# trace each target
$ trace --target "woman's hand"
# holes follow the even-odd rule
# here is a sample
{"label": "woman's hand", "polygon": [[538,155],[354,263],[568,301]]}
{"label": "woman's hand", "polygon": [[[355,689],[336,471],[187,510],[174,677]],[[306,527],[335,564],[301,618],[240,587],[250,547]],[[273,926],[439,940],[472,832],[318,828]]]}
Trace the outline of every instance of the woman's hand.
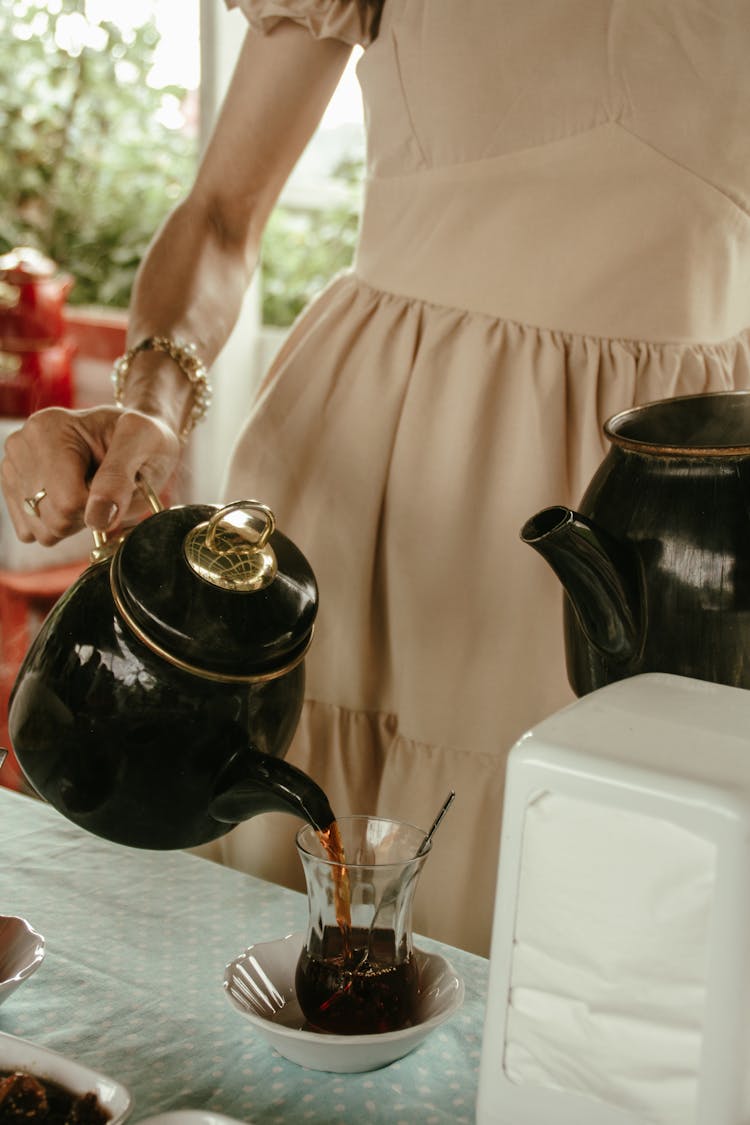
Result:
{"label": "woman's hand", "polygon": [[[139,518],[148,508],[135,480],[140,473],[157,493],[174,473],[180,455],[180,443],[175,433],[164,423],[144,413],[107,406],[85,410],[45,409],[29,417],[21,428],[8,437],[0,470],[1,487],[19,540],[51,546],[84,527],[113,533]],[[34,515],[23,502],[42,490],[46,491]]]}

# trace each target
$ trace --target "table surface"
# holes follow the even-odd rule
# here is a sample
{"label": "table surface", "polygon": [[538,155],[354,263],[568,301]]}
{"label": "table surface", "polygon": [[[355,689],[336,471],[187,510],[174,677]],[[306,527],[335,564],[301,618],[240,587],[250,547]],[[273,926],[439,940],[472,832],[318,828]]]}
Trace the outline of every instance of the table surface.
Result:
{"label": "table surface", "polygon": [[407,1057],[377,1071],[347,1076],[307,1070],[283,1059],[228,1002],[221,987],[225,965],[249,945],[305,928],[307,907],[304,896],[182,852],[147,852],[115,845],[83,832],[40,801],[0,788],[0,914],[24,916],[46,939],[46,955],[41,967],[0,1006],[0,1030],[58,1051],[123,1083],[133,1095],[132,1123],[156,1113],[179,1109],[211,1110],[250,1123],[429,1125],[474,1123],[489,961],[418,937],[419,947],[444,953],[466,984],[463,1007]]}

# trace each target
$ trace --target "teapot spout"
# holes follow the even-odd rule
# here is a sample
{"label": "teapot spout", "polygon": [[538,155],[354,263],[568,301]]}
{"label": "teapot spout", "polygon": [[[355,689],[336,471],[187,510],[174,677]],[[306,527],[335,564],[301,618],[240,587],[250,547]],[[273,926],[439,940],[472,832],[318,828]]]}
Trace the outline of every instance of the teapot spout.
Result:
{"label": "teapot spout", "polygon": [[591,645],[601,656],[625,665],[639,652],[641,644],[641,617],[636,565],[632,555],[612,536],[583,515],[563,506],[555,506],[542,510],[526,522],[521,531],[521,538],[545,558],[562,582],[581,629]]}
{"label": "teapot spout", "polygon": [[258,751],[251,747],[235,755],[220,776],[212,799],[209,805],[209,813],[220,822],[234,824],[265,812],[276,811],[290,813],[308,822],[318,831],[328,828],[336,818],[324,791],[303,771],[281,759]]}

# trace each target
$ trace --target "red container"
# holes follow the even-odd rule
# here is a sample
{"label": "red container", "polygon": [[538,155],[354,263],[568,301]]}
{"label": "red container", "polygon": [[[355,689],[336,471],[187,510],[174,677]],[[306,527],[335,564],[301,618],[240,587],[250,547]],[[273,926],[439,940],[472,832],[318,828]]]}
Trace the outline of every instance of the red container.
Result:
{"label": "red container", "polygon": [[71,274],[58,271],[55,263],[29,246],[20,246],[0,258],[0,342],[4,350],[13,351],[18,346],[38,345],[59,340],[64,331],[63,317],[66,298],[73,286]]}
{"label": "red container", "polygon": [[0,257],[0,344],[5,351],[57,342],[64,333],[64,309],[66,299],[73,285],[73,278],[68,274],[59,271],[55,263],[37,251],[21,246]]}
{"label": "red container", "polygon": [[70,407],[72,403],[72,361],[76,346],[65,336],[65,302],[73,283],[72,276],[59,271],[54,262],[33,248],[19,247],[0,257],[0,416],[22,418],[37,410],[50,406]]}
{"label": "red container", "polygon": [[22,418],[37,410],[50,406],[70,407],[72,403],[72,361],[76,347],[69,341],[64,340],[50,346],[20,351],[0,351],[0,416]]}

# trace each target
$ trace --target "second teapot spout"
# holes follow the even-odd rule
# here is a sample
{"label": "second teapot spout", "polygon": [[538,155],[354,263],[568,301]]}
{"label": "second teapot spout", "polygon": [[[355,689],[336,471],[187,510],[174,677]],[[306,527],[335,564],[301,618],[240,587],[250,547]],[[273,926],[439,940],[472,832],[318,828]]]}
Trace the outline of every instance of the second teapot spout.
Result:
{"label": "second teapot spout", "polygon": [[605,659],[626,665],[640,650],[642,633],[636,562],[630,551],[589,519],[566,507],[554,506],[542,510],[526,522],[521,531],[521,538],[545,558],[562,582],[580,626],[592,647]]}
{"label": "second teapot spout", "polygon": [[230,824],[238,823],[264,812],[277,811],[290,813],[310,823],[317,831],[325,830],[336,819],[324,791],[303,771],[281,759],[258,751],[250,747],[234,756],[219,778],[214,795],[209,806],[209,812],[216,820]]}

